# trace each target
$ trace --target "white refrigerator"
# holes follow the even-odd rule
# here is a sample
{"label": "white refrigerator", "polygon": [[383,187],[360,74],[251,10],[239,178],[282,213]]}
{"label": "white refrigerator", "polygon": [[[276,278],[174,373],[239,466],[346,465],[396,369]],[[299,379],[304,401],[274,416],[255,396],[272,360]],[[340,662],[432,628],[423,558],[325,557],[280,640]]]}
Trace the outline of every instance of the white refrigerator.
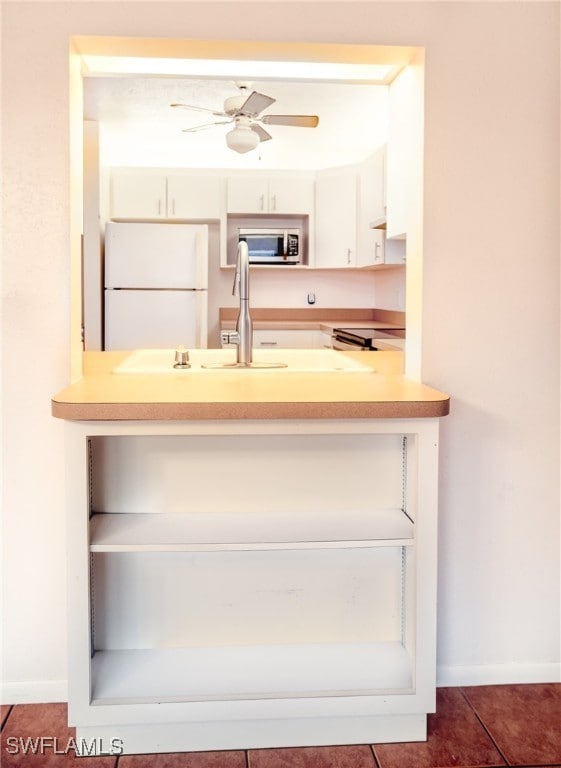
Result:
{"label": "white refrigerator", "polygon": [[207,348],[208,230],[206,225],[107,222],[105,232],[104,349],[109,350],[125,350],[143,348],[172,348],[182,345],[188,348]]}

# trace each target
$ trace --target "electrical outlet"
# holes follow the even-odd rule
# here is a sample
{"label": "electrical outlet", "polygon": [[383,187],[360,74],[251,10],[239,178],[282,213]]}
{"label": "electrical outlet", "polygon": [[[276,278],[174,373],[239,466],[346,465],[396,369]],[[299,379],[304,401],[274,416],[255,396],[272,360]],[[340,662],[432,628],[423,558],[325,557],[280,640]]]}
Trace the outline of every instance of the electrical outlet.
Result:
{"label": "electrical outlet", "polygon": [[315,293],[311,292],[309,292],[307,297],[307,301],[309,305],[311,305],[315,304],[316,300],[316,298]]}

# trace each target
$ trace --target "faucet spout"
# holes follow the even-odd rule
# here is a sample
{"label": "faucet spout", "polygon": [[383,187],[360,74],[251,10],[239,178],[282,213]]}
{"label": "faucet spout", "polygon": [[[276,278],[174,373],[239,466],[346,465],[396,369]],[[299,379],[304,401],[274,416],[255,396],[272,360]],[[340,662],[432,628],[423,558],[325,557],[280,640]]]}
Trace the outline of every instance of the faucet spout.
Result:
{"label": "faucet spout", "polygon": [[237,288],[239,296],[239,310],[236,327],[237,333],[237,363],[241,365],[249,365],[252,361],[253,333],[252,321],[249,308],[249,255],[247,243],[241,240],[238,245],[236,270],[232,292],[234,296]]}

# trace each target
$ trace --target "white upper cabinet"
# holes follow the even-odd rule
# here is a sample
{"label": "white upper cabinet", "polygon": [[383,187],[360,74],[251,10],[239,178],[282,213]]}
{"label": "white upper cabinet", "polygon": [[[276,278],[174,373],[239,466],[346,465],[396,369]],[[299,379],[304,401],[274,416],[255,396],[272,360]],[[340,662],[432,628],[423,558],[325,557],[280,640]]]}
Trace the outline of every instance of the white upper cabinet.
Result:
{"label": "white upper cabinet", "polygon": [[148,220],[161,219],[200,220],[219,219],[222,214],[224,181],[218,177],[200,174],[166,175],[151,173],[133,173],[120,171],[112,174],[111,182],[110,214],[112,219],[125,219]]}
{"label": "white upper cabinet", "polygon": [[313,216],[314,211],[315,181],[311,178],[293,177],[287,176],[285,177],[277,177],[269,179],[269,195],[270,213],[305,215]]}
{"label": "white upper cabinet", "polygon": [[120,172],[111,176],[110,209],[111,218],[118,219],[160,219],[167,218],[166,186],[166,177],[158,175],[141,176],[137,174]]}
{"label": "white upper cabinet", "polygon": [[385,260],[385,234],[383,230],[370,228],[364,223],[359,229],[358,246],[356,264],[357,267],[363,267],[374,266],[384,264]]}
{"label": "white upper cabinet", "polygon": [[357,170],[346,168],[319,172],[316,181],[316,245],[315,268],[348,268],[356,266],[357,244]]}
{"label": "white upper cabinet", "polygon": [[364,197],[364,216],[370,227],[375,227],[385,224],[387,215],[386,200],[386,147],[384,146],[371,156],[361,167],[361,201]]}
{"label": "white upper cabinet", "polygon": [[227,213],[265,213],[269,211],[268,180],[260,177],[251,177],[232,177],[227,179]]}
{"label": "white upper cabinet", "polygon": [[385,148],[382,148],[358,166],[358,226],[356,267],[364,267],[405,264],[405,243],[401,241],[387,241],[385,227],[386,218],[384,169],[385,163]]}
{"label": "white upper cabinet", "polygon": [[406,245],[404,240],[387,240],[385,231],[382,229],[370,228],[365,227],[360,230],[356,266],[360,268],[371,267],[405,265],[406,261]]}
{"label": "white upper cabinet", "polygon": [[405,238],[411,223],[411,218],[414,207],[414,195],[421,195],[422,161],[422,141],[423,103],[422,80],[416,67],[406,67],[389,86],[389,137],[387,151],[387,170],[386,174],[387,192],[387,238]]}
{"label": "white upper cabinet", "polygon": [[296,174],[292,175],[274,177],[254,176],[237,176],[228,178],[227,187],[227,212],[235,214],[258,214],[313,215],[314,205],[314,180],[310,177],[300,177]]}
{"label": "white upper cabinet", "polygon": [[223,179],[213,176],[207,176],[200,174],[168,176],[167,183],[168,216],[172,218],[193,219],[219,219],[223,209],[223,194],[224,184]]}

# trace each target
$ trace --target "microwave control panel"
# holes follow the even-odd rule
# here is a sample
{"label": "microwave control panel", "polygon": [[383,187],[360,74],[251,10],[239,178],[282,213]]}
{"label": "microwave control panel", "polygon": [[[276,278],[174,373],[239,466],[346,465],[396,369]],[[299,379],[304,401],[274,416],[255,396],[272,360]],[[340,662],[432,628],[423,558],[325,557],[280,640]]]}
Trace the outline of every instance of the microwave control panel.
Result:
{"label": "microwave control panel", "polygon": [[288,234],[287,239],[287,256],[299,257],[299,250],[298,235],[294,235]]}

